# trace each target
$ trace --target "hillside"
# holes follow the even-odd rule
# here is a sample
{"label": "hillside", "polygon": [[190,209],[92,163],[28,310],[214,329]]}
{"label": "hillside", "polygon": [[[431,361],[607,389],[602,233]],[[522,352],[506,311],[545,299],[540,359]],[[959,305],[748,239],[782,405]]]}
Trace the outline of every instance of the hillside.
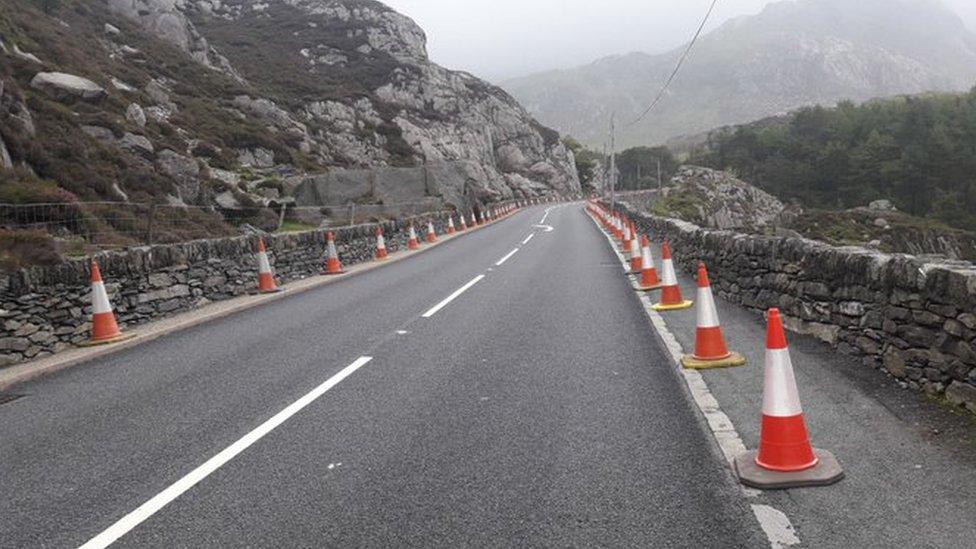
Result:
{"label": "hillside", "polygon": [[915,216],[927,218],[961,229],[976,231],[976,98],[975,89],[967,94],[932,94],[871,101],[861,105],[843,103],[835,108],[810,107],[778,120],[763,120],[756,123],[716,130],[709,135],[706,146],[692,153],[689,161],[718,169],[730,169],[746,180],[784,200],[801,204],[806,207],[832,210],[856,208],[877,200],[890,200],[899,210]]}
{"label": "hillside", "polygon": [[967,30],[960,19],[936,0],[798,0],[771,3],[759,15],[732,20],[701,38],[666,98],[651,117],[636,125],[630,125],[671,72],[684,47],[659,55],[636,53],[606,58],[576,69],[548,72],[509,81],[501,84],[542,121],[595,147],[603,146],[611,112],[618,115],[618,143],[623,147],[652,144],[730,124],[742,123],[816,104],[831,105],[841,100],[863,101],[871,98],[936,90],[965,91],[976,82],[976,36]]}
{"label": "hillside", "polygon": [[[373,0],[0,0],[0,202],[125,201],[201,206],[229,210],[249,206],[397,203],[424,199],[443,205],[465,206],[511,197],[579,190],[574,161],[554,131],[540,125],[506,92],[464,73],[447,70],[428,61],[424,32],[410,19]],[[214,231],[213,219],[204,215],[202,234]]]}

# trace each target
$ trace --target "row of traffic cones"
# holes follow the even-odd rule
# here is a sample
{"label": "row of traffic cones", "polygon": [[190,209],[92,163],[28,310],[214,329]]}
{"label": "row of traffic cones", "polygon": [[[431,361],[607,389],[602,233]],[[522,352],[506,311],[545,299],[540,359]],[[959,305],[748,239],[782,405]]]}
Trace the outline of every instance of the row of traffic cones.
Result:
{"label": "row of traffic cones", "polygon": [[[768,310],[761,430],[758,450],[745,453],[734,458],[735,470],[742,484],[757,488],[772,489],[830,485],[843,478],[844,472],[831,452],[813,448],[810,443],[794,377],[781,316],[778,308]],[[689,308],[693,303],[683,299],[675,273],[669,243],[662,244],[662,280],[657,279],[647,235],[641,235],[640,246],[634,244],[638,237],[635,225],[618,212],[609,212],[600,204],[590,201],[586,210],[630,253],[630,273],[641,274],[636,288],[642,291],[661,290],[661,297],[654,310],[664,312]],[[699,263],[697,271],[697,293],[695,352],[682,358],[682,367],[690,369],[706,369],[742,366],[747,362],[742,355],[729,351],[722,333],[705,264]],[[634,255],[640,253],[639,270]]]}
{"label": "row of traffic cones", "polygon": [[[114,343],[135,337],[135,334],[122,332],[119,327],[101,276],[100,268],[97,262],[92,261],[90,267],[91,298],[92,304],[92,332],[91,339],[82,345],[100,345]],[[277,283],[268,257],[264,239],[259,237],[256,249],[256,257],[258,268],[257,292],[263,294],[277,293],[283,291]],[[518,201],[514,203],[470,213],[471,228],[495,221],[514,213],[524,206],[533,203],[529,201]],[[339,258],[333,231],[326,234],[326,257],[321,275],[338,275],[346,273]],[[374,256],[377,261],[386,260],[388,256],[382,227],[376,227],[376,247]],[[464,213],[459,213],[459,227],[454,225],[454,215],[449,215],[446,233],[450,235],[469,230]],[[408,249],[417,250],[420,246],[413,223],[409,225]],[[434,243],[439,240],[432,221],[428,220],[425,239],[427,243]]]}

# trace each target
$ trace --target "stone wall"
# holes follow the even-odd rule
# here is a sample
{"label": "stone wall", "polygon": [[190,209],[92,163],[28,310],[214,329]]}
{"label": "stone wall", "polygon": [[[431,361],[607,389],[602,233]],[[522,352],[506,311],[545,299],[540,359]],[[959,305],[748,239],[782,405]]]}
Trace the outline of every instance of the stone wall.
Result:
{"label": "stone wall", "polygon": [[[257,236],[235,237],[137,248],[100,254],[96,257],[119,323],[131,327],[178,312],[190,310],[214,301],[229,299],[252,291],[256,288],[257,268],[254,252]],[[0,367],[48,355],[85,341],[90,337],[90,273],[88,259],[75,259],[54,266],[28,268],[0,278]],[[326,253],[325,230],[265,236],[266,245],[277,279],[282,282],[319,275]],[[375,223],[332,229],[341,261],[347,265],[371,260],[375,249]],[[438,235],[446,231],[447,215],[441,213],[382,222],[388,251],[406,248],[408,222],[414,220],[419,238],[424,239],[428,217],[433,220]]]}
{"label": "stone wall", "polygon": [[976,264],[877,252],[857,247],[836,247],[807,239],[748,235],[734,232],[703,229],[690,223],[638,213],[627,202],[620,206],[633,219],[642,233],[648,231],[656,240],[670,240],[676,264],[688,273],[694,273],[698,261],[706,262],[713,288],[721,298],[760,311],[777,306],[784,313],[789,330],[814,336],[837,347],[840,351],[860,358],[865,366],[884,369],[910,387],[946,397],[976,413]]}

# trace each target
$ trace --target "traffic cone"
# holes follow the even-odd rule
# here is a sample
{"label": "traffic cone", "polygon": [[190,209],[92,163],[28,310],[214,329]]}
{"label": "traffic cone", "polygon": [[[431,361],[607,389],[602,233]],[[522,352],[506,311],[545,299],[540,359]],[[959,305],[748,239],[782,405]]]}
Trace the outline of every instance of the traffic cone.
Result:
{"label": "traffic cone", "polygon": [[325,268],[322,274],[325,275],[335,275],[344,273],[337,251],[334,240],[334,236],[333,232],[329,231],[326,236],[327,246],[327,255]]}
{"label": "traffic cone", "polygon": [[746,360],[742,355],[728,351],[720,326],[706,269],[704,263],[699,263],[697,278],[698,285],[696,335],[695,350],[693,355],[684,356],[681,361],[684,367],[690,369],[707,369],[742,366],[746,364]]}
{"label": "traffic cone", "polygon": [[259,237],[257,250],[258,270],[258,289],[259,293],[276,293],[284,290],[277,286],[270,264],[267,254],[263,237]]}
{"label": "traffic cone", "polygon": [[382,227],[378,225],[376,232],[376,242],[377,240],[375,255],[375,260],[380,261],[387,259],[388,255],[385,243],[385,239],[383,233]]}
{"label": "traffic cone", "polygon": [[766,348],[762,416],[759,449],[741,454],[734,459],[735,468],[741,482],[748,486],[765,489],[780,489],[833,484],[843,478],[844,473],[836,459],[830,452],[812,448],[808,436],[779,310],[769,309]]}
{"label": "traffic cone", "polygon": [[92,325],[91,339],[87,342],[80,344],[82,346],[104,345],[130,339],[136,334],[123,334],[119,328],[103,282],[98,264],[93,260],[91,264],[91,273],[90,277],[91,287],[92,313],[91,321]]}
{"label": "traffic cone", "polygon": [[460,231],[465,231],[468,229],[465,218],[463,213],[461,213],[460,216]]}
{"label": "traffic cone", "polygon": [[420,247],[415,230],[413,223],[409,224],[409,235],[408,242],[407,246],[409,250],[418,250]]}
{"label": "traffic cone", "polygon": [[630,244],[630,269],[632,273],[637,274],[641,273],[642,269],[642,259],[640,242],[639,241],[635,234],[632,238]]}
{"label": "traffic cone", "polygon": [[437,237],[432,222],[428,219],[428,227],[427,231],[426,240],[429,243],[433,243],[437,241]]}
{"label": "traffic cone", "polygon": [[449,215],[448,221],[447,234],[455,234],[456,230],[453,219],[453,215]]}
{"label": "traffic cone", "polygon": [[658,277],[650,247],[649,241],[646,235],[642,235],[641,246],[642,246],[641,255],[641,278],[639,283],[636,287],[637,290],[644,291],[650,291],[660,289],[662,284]]}
{"label": "traffic cone", "polygon": [[629,222],[625,221],[623,225],[623,229],[621,241],[620,245],[622,253],[626,255],[629,254],[632,237],[630,230]]}
{"label": "traffic cone", "polygon": [[661,291],[660,301],[651,307],[656,311],[670,311],[691,308],[694,302],[683,299],[674,268],[669,243],[665,241],[662,248],[662,271],[663,279]]}

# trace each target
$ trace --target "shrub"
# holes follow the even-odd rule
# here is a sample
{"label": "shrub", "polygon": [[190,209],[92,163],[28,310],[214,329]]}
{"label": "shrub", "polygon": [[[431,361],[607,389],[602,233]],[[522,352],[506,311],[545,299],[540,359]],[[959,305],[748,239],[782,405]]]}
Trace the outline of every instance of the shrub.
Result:
{"label": "shrub", "polygon": [[47,233],[37,230],[16,230],[0,229],[0,270],[10,272],[28,265],[46,265],[55,264],[62,261],[53,238]]}

